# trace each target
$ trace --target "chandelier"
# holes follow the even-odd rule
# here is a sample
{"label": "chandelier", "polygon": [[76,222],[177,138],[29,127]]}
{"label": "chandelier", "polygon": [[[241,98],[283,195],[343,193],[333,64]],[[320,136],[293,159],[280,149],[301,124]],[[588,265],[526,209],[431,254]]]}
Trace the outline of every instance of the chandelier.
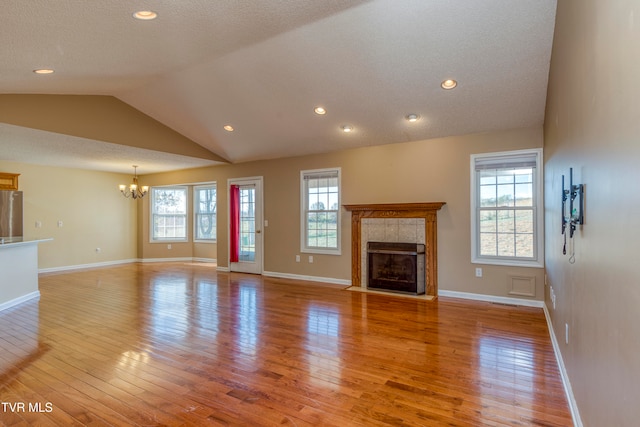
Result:
{"label": "chandelier", "polygon": [[133,165],[134,169],[134,175],[133,182],[127,189],[127,185],[120,185],[119,188],[122,194],[127,198],[132,197],[130,198],[136,199],[144,197],[147,193],[149,188],[150,187],[146,186],[139,187],[138,183],[137,174],[137,165]]}

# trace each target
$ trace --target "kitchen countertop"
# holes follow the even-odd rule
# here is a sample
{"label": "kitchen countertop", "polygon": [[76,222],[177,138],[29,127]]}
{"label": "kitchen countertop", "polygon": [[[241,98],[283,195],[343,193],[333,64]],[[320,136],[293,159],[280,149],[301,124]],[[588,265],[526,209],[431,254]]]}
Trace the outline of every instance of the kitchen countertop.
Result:
{"label": "kitchen countertop", "polygon": [[0,238],[0,249],[24,245],[39,243],[53,240],[53,238],[40,238],[28,239],[12,237],[13,238]]}

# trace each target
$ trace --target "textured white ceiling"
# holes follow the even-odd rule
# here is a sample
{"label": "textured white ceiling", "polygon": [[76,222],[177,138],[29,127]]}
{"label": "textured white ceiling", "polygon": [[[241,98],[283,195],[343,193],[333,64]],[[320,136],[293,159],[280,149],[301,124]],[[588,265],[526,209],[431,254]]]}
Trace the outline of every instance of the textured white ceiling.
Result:
{"label": "textured white ceiling", "polygon": [[[361,146],[401,142],[477,132],[541,125],[543,121],[556,0],[374,0],[367,1],[267,0],[159,0],[151,3],[126,0],[93,1],[3,0],[0,25],[0,93],[41,93],[112,94],[232,162],[332,151]],[[130,17],[135,10],[149,7],[160,13],[157,20],[142,23]],[[460,85],[453,91],[442,91],[439,83],[446,78],[456,78]],[[57,72],[49,76],[36,76],[31,69],[53,67]],[[418,113],[422,119],[411,125],[402,118],[408,113]],[[329,111],[324,117],[313,114],[313,107],[321,104]],[[346,135],[338,128],[344,124],[353,124],[355,131]],[[229,134],[221,127],[231,123],[237,131]]]}

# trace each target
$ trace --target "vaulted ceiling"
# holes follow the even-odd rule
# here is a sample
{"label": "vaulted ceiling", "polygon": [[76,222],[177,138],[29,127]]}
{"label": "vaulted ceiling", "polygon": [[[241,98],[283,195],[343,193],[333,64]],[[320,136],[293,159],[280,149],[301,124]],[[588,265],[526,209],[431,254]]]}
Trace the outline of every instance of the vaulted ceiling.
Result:
{"label": "vaulted ceiling", "polygon": [[[84,141],[83,150],[73,149],[80,142],[68,135],[5,124],[0,127],[0,159],[23,161],[45,155],[51,143],[57,154],[92,169],[130,171],[132,155],[154,171],[300,155],[496,130],[542,125],[556,9],[556,0],[157,0],[152,2],[125,0],[94,1],[80,0],[3,0],[0,21],[0,94],[44,94],[111,95],[216,155],[206,159],[188,154],[162,165],[153,149],[113,145],[109,162],[100,162],[99,151],[113,143],[96,136]],[[159,16],[146,22],[132,18],[133,12],[150,9]],[[447,79],[456,79],[458,87],[445,91],[440,84]],[[32,71],[43,68],[54,69],[54,73],[40,76]],[[318,105],[327,109],[322,116],[313,111]],[[414,123],[405,119],[410,113],[419,116]],[[351,133],[342,132],[345,125],[353,126]],[[227,124],[235,129],[231,132],[224,129]]]}

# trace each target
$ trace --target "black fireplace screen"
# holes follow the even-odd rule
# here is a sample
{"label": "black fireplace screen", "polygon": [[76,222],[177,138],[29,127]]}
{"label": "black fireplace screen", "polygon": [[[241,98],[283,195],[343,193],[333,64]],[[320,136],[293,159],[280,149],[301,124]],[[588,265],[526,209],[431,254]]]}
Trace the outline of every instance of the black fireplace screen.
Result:
{"label": "black fireplace screen", "polygon": [[404,243],[368,242],[367,246],[368,260],[368,288],[419,294],[425,294],[425,244]]}

